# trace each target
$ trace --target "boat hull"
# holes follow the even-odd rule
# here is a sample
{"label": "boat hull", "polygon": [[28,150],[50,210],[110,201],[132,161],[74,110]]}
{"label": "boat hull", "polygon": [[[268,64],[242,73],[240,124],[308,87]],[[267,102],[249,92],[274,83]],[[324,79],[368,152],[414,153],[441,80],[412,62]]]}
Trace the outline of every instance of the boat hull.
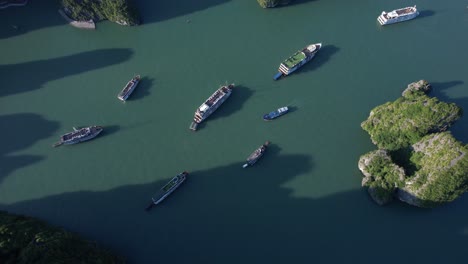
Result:
{"label": "boat hull", "polygon": [[264,115],[263,118],[266,121],[270,121],[279,117],[289,112],[289,111],[288,107],[283,107],[276,110]]}
{"label": "boat hull", "polygon": [[264,144],[258,148],[247,158],[247,162],[242,166],[242,168],[246,168],[250,166],[252,166],[263,156],[265,152],[267,147],[270,143],[269,141],[266,141],[265,144]]}
{"label": "boat hull", "polygon": [[[160,190],[160,192],[153,197],[151,199],[151,203],[147,206],[145,210],[148,211],[154,206],[158,205],[159,204],[164,200],[180,186],[186,179],[189,174],[188,172],[184,171],[184,172],[180,173],[176,176]],[[172,181],[176,180],[177,178],[177,182],[171,186],[170,186],[168,190],[164,190],[167,186],[168,185],[172,183]]]}
{"label": "boat hull", "polygon": [[[227,86],[223,86],[215,91],[215,93],[210,96],[195,112],[194,118],[189,128],[191,130],[196,131],[199,124],[205,120],[212,114],[230,97],[232,93],[232,89],[234,88],[234,83]],[[209,101],[211,100],[215,100],[215,103]],[[217,95],[219,96],[214,99]],[[220,96],[218,95],[223,94]]]}
{"label": "boat hull", "polygon": [[79,143],[90,140],[94,138],[100,134],[103,130],[102,127],[95,127],[97,128],[92,128],[93,130],[93,132],[88,135],[81,137],[74,138],[70,139],[63,139],[68,135],[69,135],[74,132],[66,134],[65,135],[61,137],[61,144],[68,145],[76,144]]}
{"label": "boat hull", "polygon": [[[377,20],[382,26],[407,21],[413,19],[419,15],[419,11],[417,11],[416,6],[412,7],[408,7],[400,9],[394,10],[388,13],[384,11],[381,14],[377,19]],[[398,14],[398,12],[402,13],[403,14]]]}
{"label": "boat hull", "polygon": [[[126,101],[128,98],[133,92],[139,83],[140,81],[140,75],[136,75],[131,81],[130,80],[127,84],[117,97],[118,99],[122,101]],[[126,89],[128,85],[132,85],[127,90]]]}

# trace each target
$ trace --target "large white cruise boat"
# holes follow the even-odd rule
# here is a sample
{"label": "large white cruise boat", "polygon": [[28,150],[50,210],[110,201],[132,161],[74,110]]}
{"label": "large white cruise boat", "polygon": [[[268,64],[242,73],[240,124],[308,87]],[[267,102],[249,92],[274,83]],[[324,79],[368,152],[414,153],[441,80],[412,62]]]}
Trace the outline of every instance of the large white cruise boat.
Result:
{"label": "large white cruise boat", "polygon": [[222,86],[213,93],[195,112],[193,121],[189,128],[194,131],[197,131],[197,126],[209,116],[230,96],[235,85],[232,84]]}
{"label": "large white cruise boat", "polygon": [[417,10],[416,5],[412,7],[407,7],[399,9],[397,9],[387,13],[387,12],[383,11],[379,17],[377,18],[378,22],[382,25],[386,25],[404,21],[412,19],[419,15],[419,13]]}

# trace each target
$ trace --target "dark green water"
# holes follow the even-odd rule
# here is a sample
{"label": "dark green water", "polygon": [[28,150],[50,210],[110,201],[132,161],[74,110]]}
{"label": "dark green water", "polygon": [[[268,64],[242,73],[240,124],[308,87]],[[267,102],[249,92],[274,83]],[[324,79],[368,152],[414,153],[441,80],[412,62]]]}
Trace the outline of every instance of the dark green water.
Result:
{"label": "dark green water", "polygon": [[[464,0],[391,1],[377,0],[348,1],[326,0],[297,1],[292,6],[263,11],[254,0],[141,1],[137,2],[145,24],[130,29],[106,22],[98,23],[95,31],[79,30],[64,24],[53,1],[33,1],[25,7],[0,10],[0,129],[0,209],[38,217],[81,234],[125,256],[133,263],[464,263],[468,261],[465,251],[468,245],[468,199],[466,195],[453,203],[437,209],[425,210],[410,207],[398,202],[386,207],[377,207],[360,186],[361,175],[357,168],[358,156],[375,148],[360,125],[374,106],[396,99],[409,82],[425,79],[433,83],[434,94],[443,100],[456,103],[468,111],[468,2]],[[188,130],[195,109],[221,84],[234,81],[238,86],[229,100],[195,133]],[[274,82],[272,78],[282,60],[306,45],[320,41],[325,45],[315,59],[290,77]],[[52,149],[50,145],[73,126],[105,125],[106,131],[92,142]],[[148,213],[143,210],[154,192],[183,169],[191,172],[188,181],[159,207]],[[413,21],[382,27],[375,21],[380,12],[417,3],[422,15]],[[255,167],[243,170],[241,166],[246,157],[267,139],[274,144]],[[144,79],[129,101],[122,103],[115,96],[136,72]],[[262,122],[263,114],[284,105],[294,105],[295,111],[273,122]],[[468,144],[468,121],[465,116],[451,129],[457,138]]]}

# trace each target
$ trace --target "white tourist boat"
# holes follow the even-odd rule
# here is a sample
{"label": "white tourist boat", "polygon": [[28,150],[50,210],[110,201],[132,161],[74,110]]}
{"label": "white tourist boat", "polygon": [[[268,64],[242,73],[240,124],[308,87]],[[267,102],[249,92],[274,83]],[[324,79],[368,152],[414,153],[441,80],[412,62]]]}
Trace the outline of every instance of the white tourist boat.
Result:
{"label": "white tourist boat", "polygon": [[382,25],[386,25],[409,20],[414,18],[420,14],[417,10],[416,5],[412,7],[407,7],[399,9],[397,9],[387,13],[387,12],[383,11],[379,17],[377,18],[378,22]]}
{"label": "white tourist boat", "polygon": [[131,94],[134,90],[138,84],[141,78],[140,75],[137,75],[129,81],[123,89],[118,95],[117,98],[122,101],[126,101]]}
{"label": "white tourist boat", "polygon": [[229,98],[235,85],[232,84],[222,86],[213,93],[195,112],[193,120],[189,128],[194,131],[196,131],[199,124],[209,117],[213,112],[217,110],[220,105],[224,103],[227,98]]}

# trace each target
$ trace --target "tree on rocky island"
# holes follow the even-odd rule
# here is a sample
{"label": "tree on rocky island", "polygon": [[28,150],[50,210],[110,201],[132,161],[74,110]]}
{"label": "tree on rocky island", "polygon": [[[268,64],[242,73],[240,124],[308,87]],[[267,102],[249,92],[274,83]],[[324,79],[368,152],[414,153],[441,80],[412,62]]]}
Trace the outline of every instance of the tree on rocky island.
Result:
{"label": "tree on rocky island", "polygon": [[87,21],[91,19],[95,21],[108,20],[123,25],[133,26],[134,25],[138,25],[140,22],[136,9],[130,4],[128,0],[61,0],[63,8],[67,14],[73,19],[79,21]]}
{"label": "tree on rocky island", "polygon": [[13,263],[17,264],[40,263],[48,264],[55,263],[94,263],[98,264],[113,263],[126,263],[122,257],[115,256],[108,251],[99,248],[95,243],[84,240],[77,235],[56,227],[52,227],[39,220],[28,217],[9,214],[5,212],[0,211],[0,263]]}
{"label": "tree on rocky island", "polygon": [[270,8],[275,7],[279,5],[285,5],[291,2],[293,0],[257,0],[257,1],[261,7],[266,8]]}
{"label": "tree on rocky island", "polygon": [[427,96],[430,86],[426,81],[421,81],[408,85],[402,97],[391,103],[387,103],[372,110],[370,117],[360,125],[370,134],[373,143],[377,145],[380,149],[361,156],[358,165],[364,176],[361,185],[367,187],[372,198],[379,204],[385,204],[389,202],[395,197],[410,204],[421,207],[432,207],[452,201],[468,190],[468,147],[455,139],[449,132],[443,132],[461,116],[462,110],[454,104],[449,104]]}

